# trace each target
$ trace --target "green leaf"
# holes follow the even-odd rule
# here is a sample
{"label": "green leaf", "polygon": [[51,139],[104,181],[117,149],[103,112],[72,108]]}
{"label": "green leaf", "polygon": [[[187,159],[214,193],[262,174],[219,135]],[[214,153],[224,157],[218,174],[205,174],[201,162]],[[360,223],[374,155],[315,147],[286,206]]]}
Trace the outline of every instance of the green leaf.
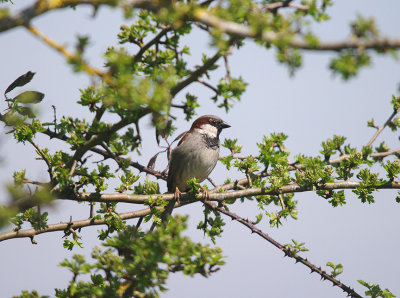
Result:
{"label": "green leaf", "polygon": [[43,93],[35,91],[25,91],[14,98],[13,101],[20,103],[37,103],[41,102],[45,95]]}

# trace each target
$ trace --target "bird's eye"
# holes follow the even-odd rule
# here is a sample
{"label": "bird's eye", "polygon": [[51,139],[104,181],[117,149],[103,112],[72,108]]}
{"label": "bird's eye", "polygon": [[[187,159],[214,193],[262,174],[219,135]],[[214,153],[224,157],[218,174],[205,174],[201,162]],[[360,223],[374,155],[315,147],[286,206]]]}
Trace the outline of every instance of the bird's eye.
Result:
{"label": "bird's eye", "polygon": [[217,125],[217,121],[214,119],[210,119],[210,121],[209,121],[211,125],[216,126]]}

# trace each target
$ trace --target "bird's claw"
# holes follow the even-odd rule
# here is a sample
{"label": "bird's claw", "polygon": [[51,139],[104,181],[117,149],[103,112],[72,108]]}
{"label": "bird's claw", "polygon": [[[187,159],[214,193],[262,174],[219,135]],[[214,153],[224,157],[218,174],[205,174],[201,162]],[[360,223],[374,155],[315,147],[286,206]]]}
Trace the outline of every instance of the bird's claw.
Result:
{"label": "bird's claw", "polygon": [[175,189],[174,196],[174,197],[179,205],[180,205],[180,201],[181,195],[182,194],[178,188],[177,186]]}
{"label": "bird's claw", "polygon": [[204,202],[207,202],[209,200],[209,196],[210,197],[207,189],[201,186],[200,187],[201,191],[202,189],[202,195]]}

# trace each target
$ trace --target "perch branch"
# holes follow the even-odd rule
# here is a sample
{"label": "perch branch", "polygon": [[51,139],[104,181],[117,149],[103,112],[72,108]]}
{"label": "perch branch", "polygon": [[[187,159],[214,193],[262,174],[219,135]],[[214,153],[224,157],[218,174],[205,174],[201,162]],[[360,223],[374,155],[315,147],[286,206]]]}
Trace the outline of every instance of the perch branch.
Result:
{"label": "perch branch", "polygon": [[321,268],[316,266],[312,263],[306,258],[301,257],[295,253],[291,251],[291,249],[281,244],[259,229],[252,223],[248,220],[241,217],[235,213],[231,212],[227,210],[223,207],[219,207],[215,204],[211,202],[207,201],[203,203],[208,206],[214,210],[218,211],[224,214],[232,219],[237,221],[251,230],[251,232],[256,234],[270,243],[279,249],[287,256],[296,260],[296,263],[300,263],[309,268],[311,272],[315,272],[321,276],[321,279],[328,280],[335,286],[337,286],[340,288],[350,296],[353,297],[361,298],[362,296],[358,294],[355,290],[350,287],[345,285]]}

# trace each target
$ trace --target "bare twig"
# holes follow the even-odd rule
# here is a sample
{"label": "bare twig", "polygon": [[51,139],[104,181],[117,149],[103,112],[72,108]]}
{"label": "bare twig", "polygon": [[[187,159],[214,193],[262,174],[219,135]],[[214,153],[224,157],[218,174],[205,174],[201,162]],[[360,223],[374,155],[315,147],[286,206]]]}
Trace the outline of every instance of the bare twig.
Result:
{"label": "bare twig", "polygon": [[259,229],[253,224],[248,220],[241,217],[235,213],[229,211],[222,207],[219,207],[215,204],[211,202],[205,202],[203,203],[211,208],[211,209],[216,210],[226,215],[232,219],[237,221],[251,230],[251,232],[256,234],[264,239],[279,249],[287,256],[296,260],[296,263],[300,263],[304,265],[309,268],[311,272],[315,272],[321,276],[321,279],[328,280],[335,286],[337,286],[340,288],[350,296],[352,297],[363,298],[355,290],[339,281],[320,267],[317,267],[306,258],[301,257],[292,251],[287,247],[281,244]]}
{"label": "bare twig", "polygon": [[71,179],[75,172],[77,164],[77,162],[75,159],[68,175],[69,179]]}
{"label": "bare twig", "polygon": [[368,143],[367,146],[370,146],[376,139],[386,126],[391,122],[394,117],[399,111],[400,110],[394,110],[393,112],[383,125],[379,127],[374,135]]}
{"label": "bare twig", "polygon": [[299,10],[305,11],[309,10],[309,7],[307,6],[302,5],[298,4],[286,3],[289,1],[279,1],[281,2],[276,2],[268,4],[264,4],[264,6],[263,7],[268,10],[276,10],[280,8],[286,7],[293,8]]}
{"label": "bare twig", "polygon": [[215,64],[222,55],[219,51],[218,51],[200,67],[194,71],[184,80],[180,82],[174,87],[171,90],[171,94],[173,98],[178,92],[179,92],[190,84],[195,81],[205,73],[211,67]]}
{"label": "bare twig", "polygon": [[215,87],[201,79],[202,78],[198,78],[197,81],[198,82],[205,86],[213,91],[217,94],[218,94],[218,90]]}
{"label": "bare twig", "polygon": [[282,209],[283,210],[286,208],[284,202],[282,194],[278,194],[278,197],[280,201]]}
{"label": "bare twig", "polygon": [[[51,47],[62,54],[69,60],[72,60],[76,57],[71,53],[66,49],[66,48],[50,38],[40,31],[35,27],[29,24],[28,23],[25,27],[33,34],[44,42]],[[98,69],[90,66],[85,62],[81,65],[83,65],[83,70],[87,73],[92,76],[95,75],[100,77],[103,78],[105,77],[105,73]]]}
{"label": "bare twig", "polygon": [[53,180],[53,175],[50,161],[48,160],[46,156],[43,152],[34,142],[29,140],[29,141],[32,145],[37,151],[38,153],[45,162],[46,164],[48,169],[47,170],[49,174],[50,178],[50,180]]}
{"label": "bare twig", "polygon": [[141,59],[146,50],[148,50],[150,47],[159,42],[160,39],[168,33],[171,29],[172,28],[168,27],[159,32],[154,38],[140,48],[139,52],[134,56],[132,63],[135,64]]}

